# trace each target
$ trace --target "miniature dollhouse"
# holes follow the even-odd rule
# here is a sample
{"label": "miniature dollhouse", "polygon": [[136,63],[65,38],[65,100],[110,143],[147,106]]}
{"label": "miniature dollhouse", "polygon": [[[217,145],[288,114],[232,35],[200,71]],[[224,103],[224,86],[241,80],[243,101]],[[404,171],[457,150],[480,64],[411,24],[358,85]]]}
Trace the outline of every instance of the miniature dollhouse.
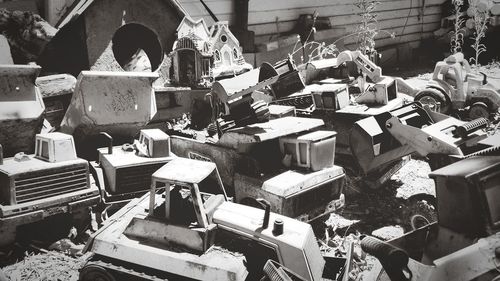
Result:
{"label": "miniature dollhouse", "polygon": [[171,79],[172,83],[184,86],[199,87],[209,87],[212,81],[227,77],[232,77],[247,71],[253,68],[250,64],[246,63],[243,57],[239,43],[235,36],[230,32],[227,22],[216,22],[209,30],[204,19],[194,20],[186,16],[181,22],[177,30],[177,39],[173,46],[173,50],[170,56],[172,60]]}

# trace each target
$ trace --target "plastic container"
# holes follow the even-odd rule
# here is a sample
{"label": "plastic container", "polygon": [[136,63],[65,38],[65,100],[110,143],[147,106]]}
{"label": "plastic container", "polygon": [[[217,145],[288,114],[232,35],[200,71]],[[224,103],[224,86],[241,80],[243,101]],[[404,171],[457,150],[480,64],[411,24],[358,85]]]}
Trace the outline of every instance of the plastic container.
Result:
{"label": "plastic container", "polygon": [[288,154],[292,155],[292,166],[311,169],[313,171],[317,171],[326,167],[330,167],[334,165],[334,159],[336,140],[336,131],[316,131],[300,135],[283,137],[279,140],[281,152],[285,155]]}

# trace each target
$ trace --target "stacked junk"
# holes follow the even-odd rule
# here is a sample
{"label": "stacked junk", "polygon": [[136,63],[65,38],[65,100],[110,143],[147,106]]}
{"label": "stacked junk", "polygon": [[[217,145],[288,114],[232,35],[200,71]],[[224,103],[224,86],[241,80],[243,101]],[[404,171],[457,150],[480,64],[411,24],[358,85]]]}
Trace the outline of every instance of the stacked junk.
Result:
{"label": "stacked junk", "polygon": [[[387,243],[368,236],[362,240],[362,249],[378,258],[383,268],[376,280],[469,280],[494,276],[500,245],[500,158],[499,154],[500,134],[492,134],[489,126],[498,110],[500,94],[485,78],[475,76],[461,54],[454,55],[437,64],[432,79],[424,89],[415,89],[400,78],[384,76],[380,68],[359,51],[343,51],[336,58],[321,59],[297,66],[289,59],[253,68],[245,63],[239,43],[224,21],[208,28],[203,20],[192,20],[176,1],[149,1],[165,21],[150,16],[131,1],[77,1],[58,25],[58,30],[37,54],[36,64],[0,64],[0,247],[9,247],[29,226],[60,217],[84,228],[94,215],[99,226],[84,246],[90,257],[80,270],[80,280],[350,280],[351,256],[337,257],[321,252],[310,222],[323,218],[345,206],[346,169],[355,173],[372,189],[382,185],[415,154],[428,158],[435,184],[438,219]],[[457,265],[471,267],[467,274],[449,275]],[[141,40],[127,40],[137,35]]]}

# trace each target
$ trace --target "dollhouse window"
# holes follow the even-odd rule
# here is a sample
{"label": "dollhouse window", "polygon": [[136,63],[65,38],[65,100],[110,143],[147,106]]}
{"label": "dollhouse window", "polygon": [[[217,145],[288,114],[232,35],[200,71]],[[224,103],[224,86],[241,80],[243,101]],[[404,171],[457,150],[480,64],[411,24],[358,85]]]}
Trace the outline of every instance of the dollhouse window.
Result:
{"label": "dollhouse window", "polygon": [[228,42],[227,41],[227,36],[225,35],[221,35],[220,40],[224,43]]}
{"label": "dollhouse window", "polygon": [[233,55],[234,59],[238,59],[238,52],[236,48],[233,48]]}
{"label": "dollhouse window", "polygon": [[214,57],[215,61],[220,61],[221,59],[220,53],[219,50],[215,50]]}

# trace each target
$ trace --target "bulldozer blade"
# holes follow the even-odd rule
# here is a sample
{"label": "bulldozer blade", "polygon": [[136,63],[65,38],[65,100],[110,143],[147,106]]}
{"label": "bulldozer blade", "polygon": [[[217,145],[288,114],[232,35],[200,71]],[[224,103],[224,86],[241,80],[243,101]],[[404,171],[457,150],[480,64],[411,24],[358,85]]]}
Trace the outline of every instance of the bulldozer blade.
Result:
{"label": "bulldozer blade", "polygon": [[[77,144],[88,145],[91,151],[96,149],[96,137],[103,131],[109,133],[113,138],[128,141],[136,135],[142,127],[152,120],[157,111],[155,95],[152,85],[153,80],[157,78],[159,74],[139,72],[114,72],[92,71],[83,71],[79,76],[71,102],[61,123],[61,132],[72,134]],[[87,147],[77,146],[80,151]]]}
{"label": "bulldozer blade", "polygon": [[35,135],[40,132],[43,124],[43,114],[45,108],[40,91],[35,85],[35,81],[40,71],[40,66],[34,65],[0,65],[0,129],[0,144],[3,144],[5,157],[9,157],[19,152],[34,153]]}

